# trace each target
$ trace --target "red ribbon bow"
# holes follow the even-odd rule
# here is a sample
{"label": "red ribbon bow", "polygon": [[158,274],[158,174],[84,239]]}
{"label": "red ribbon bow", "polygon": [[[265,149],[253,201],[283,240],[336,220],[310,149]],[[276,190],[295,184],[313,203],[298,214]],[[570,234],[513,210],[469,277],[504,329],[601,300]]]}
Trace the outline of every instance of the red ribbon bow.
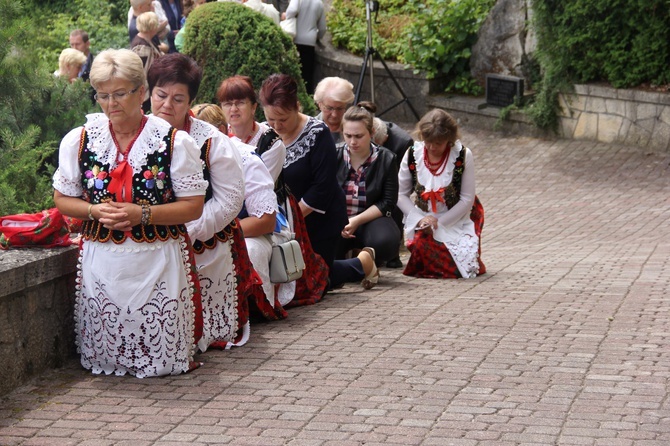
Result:
{"label": "red ribbon bow", "polygon": [[443,187],[435,191],[422,192],[421,197],[424,201],[431,201],[431,209],[433,213],[437,212],[436,205],[437,207],[437,202],[441,202],[441,203],[445,204],[444,194],[445,188]]}
{"label": "red ribbon bow", "polygon": [[110,173],[111,179],[108,188],[108,192],[116,194],[116,202],[132,202],[132,192],[133,172],[132,168],[125,159]]}

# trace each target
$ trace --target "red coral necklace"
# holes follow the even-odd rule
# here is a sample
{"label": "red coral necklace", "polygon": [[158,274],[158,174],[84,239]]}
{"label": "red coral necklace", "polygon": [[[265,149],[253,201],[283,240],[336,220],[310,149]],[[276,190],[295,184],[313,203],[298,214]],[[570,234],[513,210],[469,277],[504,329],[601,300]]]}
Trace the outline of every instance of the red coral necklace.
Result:
{"label": "red coral necklace", "polygon": [[438,161],[434,163],[429,160],[428,153],[427,149],[424,146],[424,151],[423,155],[424,164],[429,171],[433,176],[437,176],[441,175],[444,171],[446,167],[446,160],[450,152],[451,147],[449,144],[441,157]]}

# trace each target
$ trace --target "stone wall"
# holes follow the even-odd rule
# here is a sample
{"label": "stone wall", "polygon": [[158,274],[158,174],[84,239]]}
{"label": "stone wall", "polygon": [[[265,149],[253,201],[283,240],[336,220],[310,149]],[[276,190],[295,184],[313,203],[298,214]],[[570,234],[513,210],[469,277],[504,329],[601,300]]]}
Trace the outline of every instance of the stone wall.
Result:
{"label": "stone wall", "polygon": [[560,101],[563,112],[560,128],[560,133],[564,138],[595,140],[610,143],[618,143],[632,145],[656,151],[670,151],[670,94],[664,93],[620,89],[591,85],[576,85],[574,93],[560,96]]}
{"label": "stone wall", "polygon": [[74,304],[74,283],[78,250],[74,248],[60,248],[58,249],[35,249],[0,251],[0,345],[0,395],[9,392],[26,381],[31,377],[47,369],[60,366],[64,361],[75,356],[73,312]]}

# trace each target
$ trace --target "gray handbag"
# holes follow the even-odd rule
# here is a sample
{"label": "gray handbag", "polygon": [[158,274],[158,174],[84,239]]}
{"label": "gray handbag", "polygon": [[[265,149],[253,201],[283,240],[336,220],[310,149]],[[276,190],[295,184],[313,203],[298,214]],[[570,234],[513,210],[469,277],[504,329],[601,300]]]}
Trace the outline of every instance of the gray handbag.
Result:
{"label": "gray handbag", "polygon": [[287,283],[301,278],[305,267],[304,261],[299,243],[295,240],[290,240],[272,246],[272,253],[270,263],[270,279],[272,283]]}

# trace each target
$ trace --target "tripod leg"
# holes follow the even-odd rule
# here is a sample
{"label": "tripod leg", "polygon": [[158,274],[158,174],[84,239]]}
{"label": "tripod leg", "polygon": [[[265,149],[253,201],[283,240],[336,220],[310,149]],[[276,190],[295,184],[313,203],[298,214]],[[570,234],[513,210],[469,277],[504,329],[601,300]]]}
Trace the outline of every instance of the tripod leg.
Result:
{"label": "tripod leg", "polygon": [[[375,52],[386,71],[400,93],[403,100],[381,113],[382,114],[398,105],[405,101],[418,121],[420,119],[419,115],[412,105],[408,98],[405,94],[402,88],[396,79],[384,60],[379,54],[380,53]],[[381,114],[378,114],[379,117]]]}
{"label": "tripod leg", "polygon": [[354,103],[356,105],[359,101],[360,95],[366,70],[368,65],[368,62],[371,58],[371,54],[369,48],[366,48],[363,64],[360,73],[358,83],[356,89]]}

